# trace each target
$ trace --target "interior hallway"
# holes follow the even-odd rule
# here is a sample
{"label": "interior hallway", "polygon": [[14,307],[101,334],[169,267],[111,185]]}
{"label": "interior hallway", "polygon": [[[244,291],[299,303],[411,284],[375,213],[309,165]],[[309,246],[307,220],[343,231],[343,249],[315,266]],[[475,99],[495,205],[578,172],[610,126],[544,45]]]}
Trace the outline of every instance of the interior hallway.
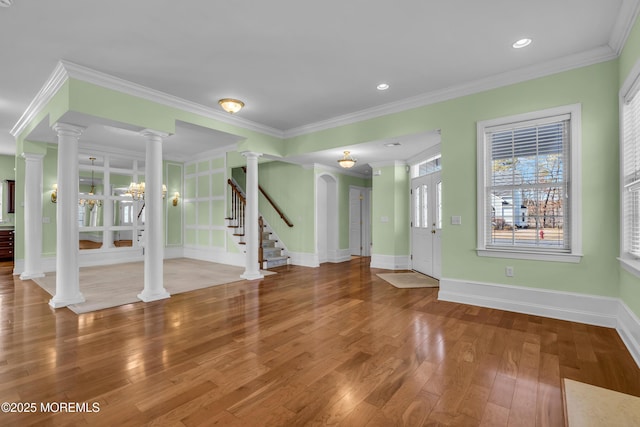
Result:
{"label": "interior hallway", "polygon": [[447,425],[564,425],[560,378],[566,377],[640,397],[640,371],[614,329],[437,301],[437,288],[397,289],[378,278],[365,257],[338,264],[324,264],[319,268],[279,267],[276,274],[257,281],[243,281],[180,294],[153,303],[136,303],[79,316],[66,309],[52,310],[47,303],[50,296],[34,283],[11,276],[11,263],[0,263],[0,400],[4,402],[99,402],[100,413],[61,413],[0,414],[2,425],[41,423],[86,425],[139,425],[152,421],[175,425],[278,425],[295,426],[317,421],[349,426],[441,423]]}

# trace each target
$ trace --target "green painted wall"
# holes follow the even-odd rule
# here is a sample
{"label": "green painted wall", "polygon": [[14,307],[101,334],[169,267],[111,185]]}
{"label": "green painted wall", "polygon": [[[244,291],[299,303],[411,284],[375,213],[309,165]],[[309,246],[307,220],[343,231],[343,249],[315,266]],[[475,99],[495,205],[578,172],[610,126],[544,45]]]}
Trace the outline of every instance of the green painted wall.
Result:
{"label": "green painted wall", "polygon": [[46,144],[46,154],[43,160],[43,200],[42,204],[43,212],[43,217],[49,218],[49,222],[42,223],[43,241],[43,246],[42,255],[45,257],[51,257],[55,256],[56,252],[57,224],[56,226],[56,204],[51,202],[51,195],[53,191],[53,185],[57,183],[57,159],[58,147],[54,144]]}
{"label": "green painted wall", "polygon": [[314,170],[282,162],[270,162],[260,164],[258,170],[259,184],[295,226],[289,228],[276,212],[274,208],[269,204],[262,194],[259,197],[259,209],[261,213],[290,251],[294,252],[315,253],[315,241],[314,236],[315,222]]}
{"label": "green painted wall", "polygon": [[[182,246],[183,214],[183,167],[182,163],[170,162],[165,161],[163,169],[163,181],[167,187],[165,223],[165,246]],[[178,201],[177,206],[173,206],[172,200],[173,200],[176,192],[180,194]]]}
{"label": "green painted wall", "polygon": [[[442,242],[443,277],[506,284],[610,296],[618,296],[618,268],[615,256],[618,247],[617,220],[610,207],[618,205],[618,179],[618,112],[617,103],[618,77],[617,60],[591,66],[410,110],[286,140],[288,152],[315,151],[333,146],[336,141],[345,145],[441,128],[443,164],[443,213],[445,217]],[[584,199],[582,204],[583,220],[583,245],[584,259],[578,264],[484,258],[476,256],[476,121],[582,102],[582,147]],[[381,216],[376,207],[377,182],[373,180],[373,226],[374,254],[401,254],[397,242],[383,239],[390,232],[374,219]],[[454,215],[462,215],[462,226],[451,226],[447,219]],[[515,267],[515,278],[506,278],[503,272],[506,265]],[[588,197],[590,193],[599,194],[598,198]]]}
{"label": "green painted wall", "polygon": [[405,256],[409,254],[409,227],[410,223],[409,214],[409,175],[406,169],[406,165],[399,164],[374,168],[380,171],[379,175],[372,178],[372,255]]}
{"label": "green painted wall", "polygon": [[[630,71],[640,59],[640,17],[631,32],[619,59],[620,63],[619,86],[621,87],[629,75]],[[620,297],[635,314],[640,317],[640,278],[627,272],[620,267]],[[616,250],[615,254],[619,253]]]}

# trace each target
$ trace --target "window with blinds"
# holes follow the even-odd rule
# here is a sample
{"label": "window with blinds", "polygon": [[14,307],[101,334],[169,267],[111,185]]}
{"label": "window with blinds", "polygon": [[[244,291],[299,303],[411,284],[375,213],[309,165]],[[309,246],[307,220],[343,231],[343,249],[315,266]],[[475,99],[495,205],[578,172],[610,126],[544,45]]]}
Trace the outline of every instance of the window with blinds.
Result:
{"label": "window with blinds", "polygon": [[578,176],[573,170],[577,158],[574,154],[576,123],[579,107],[574,106],[561,109],[556,109],[478,123],[478,166],[479,172],[478,197],[479,237],[478,248],[483,250],[512,251],[523,253],[574,254],[579,241],[574,234],[580,232],[576,229],[574,202],[574,177]]}
{"label": "window with blinds", "polygon": [[636,89],[627,96],[623,105],[623,122],[622,173],[622,184],[623,188],[622,195],[623,223],[623,252],[635,258],[640,258],[640,96],[637,96],[638,90]]}

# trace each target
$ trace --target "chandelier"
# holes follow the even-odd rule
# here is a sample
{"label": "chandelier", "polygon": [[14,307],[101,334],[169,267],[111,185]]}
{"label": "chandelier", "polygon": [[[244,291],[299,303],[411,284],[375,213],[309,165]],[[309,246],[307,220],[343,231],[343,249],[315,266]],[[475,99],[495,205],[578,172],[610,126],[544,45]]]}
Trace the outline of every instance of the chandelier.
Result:
{"label": "chandelier", "polygon": [[229,98],[225,98],[218,101],[219,105],[227,112],[231,114],[237,113],[239,111],[243,108],[245,104],[241,101],[236,99]]}
{"label": "chandelier", "polygon": [[[90,199],[86,199],[82,198],[78,200],[81,207],[88,206],[89,210],[93,210],[96,206],[100,208],[103,204],[102,200]],[[90,196],[94,196],[95,194],[94,171],[93,166],[96,159],[95,157],[90,157],[89,159],[91,162],[92,169],[91,172],[91,185],[90,190],[88,194]]]}
{"label": "chandelier", "polygon": [[[145,182],[138,183],[134,182],[131,182],[126,193],[124,194],[131,196],[133,200],[144,200],[145,194]],[[162,184],[162,198],[165,199],[167,192],[167,188],[165,184]]]}
{"label": "chandelier", "polygon": [[339,159],[338,162],[341,167],[346,168],[350,168],[354,166],[356,162],[356,160],[350,155],[350,151],[344,151],[344,155],[343,158]]}

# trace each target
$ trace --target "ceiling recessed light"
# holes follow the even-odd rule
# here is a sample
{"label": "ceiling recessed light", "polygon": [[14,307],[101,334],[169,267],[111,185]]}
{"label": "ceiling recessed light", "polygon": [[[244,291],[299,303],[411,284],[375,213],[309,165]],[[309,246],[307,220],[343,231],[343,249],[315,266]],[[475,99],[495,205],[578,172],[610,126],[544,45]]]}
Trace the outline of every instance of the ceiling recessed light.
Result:
{"label": "ceiling recessed light", "polygon": [[532,39],[528,38],[523,38],[513,43],[513,48],[518,49],[523,48],[530,45],[532,43]]}
{"label": "ceiling recessed light", "polygon": [[385,83],[381,83],[377,85],[377,89],[381,91],[387,90],[389,88],[389,84]]}

